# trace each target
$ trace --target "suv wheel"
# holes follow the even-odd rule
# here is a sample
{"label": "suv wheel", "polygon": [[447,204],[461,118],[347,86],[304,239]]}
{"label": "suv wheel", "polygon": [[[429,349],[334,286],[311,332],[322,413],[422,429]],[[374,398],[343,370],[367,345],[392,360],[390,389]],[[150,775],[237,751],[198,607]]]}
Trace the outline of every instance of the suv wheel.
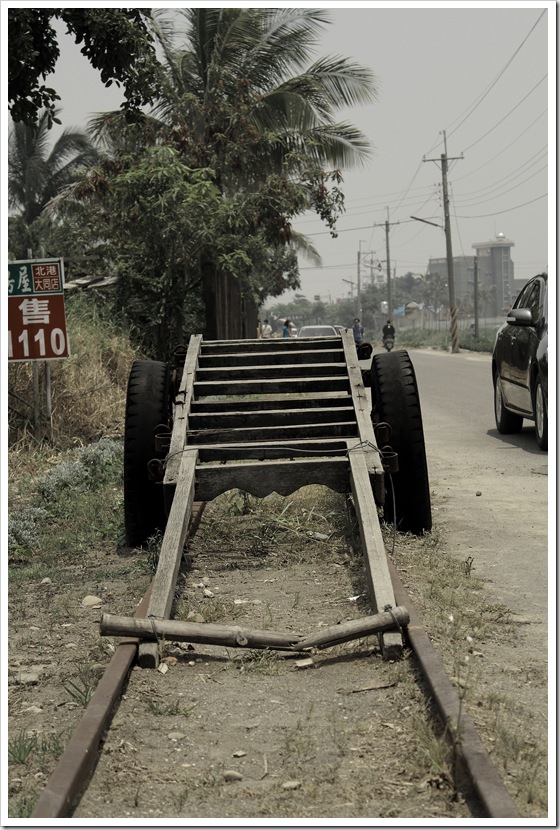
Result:
{"label": "suv wheel", "polygon": [[544,393],[542,383],[539,376],[536,382],[534,393],[534,411],[535,431],[537,443],[540,448],[544,450],[548,449],[548,420]]}

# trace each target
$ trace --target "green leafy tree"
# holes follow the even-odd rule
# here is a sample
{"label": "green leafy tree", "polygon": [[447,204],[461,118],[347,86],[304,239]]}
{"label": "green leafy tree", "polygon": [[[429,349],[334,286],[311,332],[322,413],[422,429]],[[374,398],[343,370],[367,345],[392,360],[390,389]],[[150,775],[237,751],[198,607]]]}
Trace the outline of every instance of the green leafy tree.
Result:
{"label": "green leafy tree", "polygon": [[[218,229],[228,221],[229,203],[225,203],[213,181],[213,172],[207,169],[193,170],[185,165],[177,151],[170,147],[155,145],[141,156],[122,156],[118,163],[109,161],[93,169],[84,181],[74,187],[60,205],[65,214],[72,213],[75,207],[90,219],[90,244],[97,238],[108,240],[107,255],[113,262],[118,279],[115,300],[115,310],[123,314],[131,324],[137,340],[148,354],[166,359],[174,345],[183,342],[186,318],[197,321],[201,251],[212,239],[219,244],[221,236]],[[229,248],[229,267],[235,267],[235,260],[244,261],[244,252]],[[187,315],[186,303],[191,306]]]}
{"label": "green leafy tree", "polygon": [[36,124],[41,110],[45,110],[47,126],[59,122],[55,109],[59,96],[54,89],[40,82],[54,71],[60,51],[56,32],[52,24],[55,20],[62,20],[77,44],[83,44],[81,51],[95,69],[99,69],[102,82],[107,86],[113,84],[122,85],[125,98],[123,108],[133,116],[139,114],[141,106],[152,102],[158,89],[159,63],[156,59],[152,37],[147,26],[150,11],[141,9],[82,8],[42,9],[21,7],[8,10],[8,91],[9,107],[13,120],[32,126]]}
{"label": "green leafy tree", "polygon": [[[247,296],[261,298],[297,284],[293,257],[289,259],[289,270],[280,281],[277,268],[263,269],[259,250],[270,249],[267,259],[280,262],[277,251],[290,244],[305,246],[292,231],[291,219],[309,209],[317,211],[334,233],[336,218],[343,209],[340,166],[363,162],[368,152],[368,140],[355,128],[334,118],[338,108],[371,100],[375,96],[372,73],[342,58],[323,58],[309,65],[308,55],[328,17],[324,10],[223,8],[219,9],[182,9],[177,13],[187,25],[183,41],[179,42],[175,22],[164,12],[153,14],[154,33],[163,54],[166,81],[151,115],[144,119],[144,127],[158,143],[175,147],[190,169],[213,169],[215,186],[234,209],[230,214],[230,228],[218,245],[214,237],[200,254],[202,295],[208,312],[204,331],[209,338],[224,337],[226,325],[216,325],[217,306],[229,280],[236,278]],[[113,112],[93,121],[93,133],[109,146],[118,147],[122,140],[115,136],[124,124]],[[227,239],[233,248],[228,260],[223,244]],[[242,261],[235,252],[244,251]]]}

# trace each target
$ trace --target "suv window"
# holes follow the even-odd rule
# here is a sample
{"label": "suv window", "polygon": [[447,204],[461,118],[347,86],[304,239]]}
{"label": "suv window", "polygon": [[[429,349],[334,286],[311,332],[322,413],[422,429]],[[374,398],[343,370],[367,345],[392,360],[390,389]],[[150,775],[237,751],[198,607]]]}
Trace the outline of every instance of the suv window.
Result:
{"label": "suv window", "polygon": [[525,307],[531,310],[533,322],[538,322],[540,311],[540,284],[537,280],[531,288],[529,295],[527,298]]}
{"label": "suv window", "polygon": [[516,301],[514,307],[517,308],[526,308],[531,310],[533,322],[538,322],[540,311],[540,299],[541,287],[539,281],[535,280],[527,285],[521,292]]}
{"label": "suv window", "polygon": [[514,308],[524,308],[528,307],[526,303],[534,284],[535,283],[531,282],[524,287],[518,296],[514,304]]}

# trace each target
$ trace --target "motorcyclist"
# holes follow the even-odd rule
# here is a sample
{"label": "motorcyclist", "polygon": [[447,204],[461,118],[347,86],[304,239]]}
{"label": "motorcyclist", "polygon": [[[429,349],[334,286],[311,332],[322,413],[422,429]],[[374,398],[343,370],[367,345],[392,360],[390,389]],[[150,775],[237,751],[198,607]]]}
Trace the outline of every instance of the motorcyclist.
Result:
{"label": "motorcyclist", "polygon": [[382,331],[382,335],[383,343],[389,338],[395,340],[395,329],[392,323],[391,319],[388,319],[386,324],[383,327]]}

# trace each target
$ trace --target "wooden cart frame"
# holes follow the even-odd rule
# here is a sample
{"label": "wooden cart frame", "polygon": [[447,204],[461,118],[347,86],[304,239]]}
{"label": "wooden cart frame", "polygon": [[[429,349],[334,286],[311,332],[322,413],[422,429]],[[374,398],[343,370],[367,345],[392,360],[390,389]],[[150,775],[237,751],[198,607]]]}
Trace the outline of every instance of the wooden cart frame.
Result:
{"label": "wooden cart frame", "polygon": [[[384,510],[387,472],[396,470],[396,453],[387,443],[392,428],[380,418],[384,413],[374,403],[373,414],[366,386],[372,377],[358,357],[351,331],[343,331],[340,336],[329,338],[204,341],[201,335],[192,335],[187,351],[182,353],[175,383],[170,383],[163,364],[156,364],[156,373],[139,367],[134,376],[138,385],[129,384],[125,438],[125,521],[130,544],[142,543],[146,525],[139,529],[136,521],[161,522],[160,503],[165,512],[165,530],[147,616],[155,620],[168,620],[193,504],[208,501],[235,487],[262,499],[274,491],[285,496],[306,485],[321,484],[337,491],[351,494],[358,521],[372,609],[375,614],[397,607],[378,515]],[[377,633],[385,658],[398,658],[403,648],[402,633],[395,618],[395,629]],[[399,375],[373,372],[373,393],[392,401],[394,394],[383,387],[398,386],[405,397],[410,392],[407,374],[402,383],[382,383],[402,374],[399,363]],[[172,391],[169,422],[156,428],[154,458],[143,459],[141,446],[149,448],[155,425],[149,422],[166,409],[169,387]],[[139,663],[146,666],[158,666],[157,643],[143,642],[139,650]],[[138,480],[138,468],[147,461],[151,484]],[[395,397],[396,412],[409,406],[407,397],[400,403]],[[374,358],[394,361],[395,352]],[[419,472],[426,491],[427,468]]]}

